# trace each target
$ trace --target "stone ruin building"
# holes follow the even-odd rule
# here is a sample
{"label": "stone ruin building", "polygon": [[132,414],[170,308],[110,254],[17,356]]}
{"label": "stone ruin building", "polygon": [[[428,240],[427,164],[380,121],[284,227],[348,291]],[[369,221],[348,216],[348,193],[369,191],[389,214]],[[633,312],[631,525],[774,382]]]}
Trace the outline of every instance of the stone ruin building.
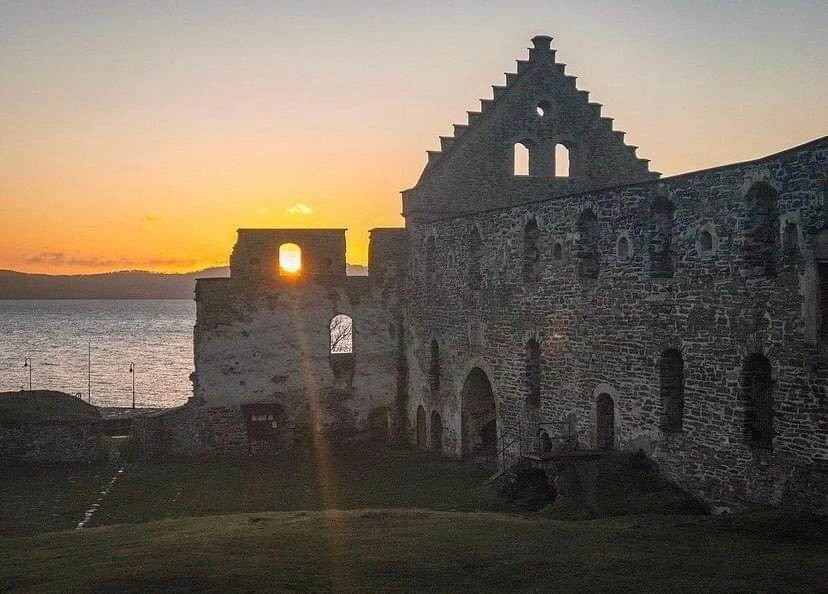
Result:
{"label": "stone ruin building", "polygon": [[[241,229],[231,258],[231,278],[199,280],[196,295],[194,396],[186,406],[157,417],[146,448],[191,455],[212,451],[257,452],[282,447],[306,433],[399,440],[457,457],[505,459],[547,447],[641,451],[654,461],[663,476],[712,505],[735,510],[757,505],[788,505],[825,511],[828,473],[828,137],[752,161],[662,179],[635,150],[556,59],[550,37],[537,36],[528,55],[487,100],[433,150],[417,185],[402,193],[406,229],[372,230],[368,277],[346,277],[344,229]],[[300,272],[279,268],[279,250],[300,248]]]}

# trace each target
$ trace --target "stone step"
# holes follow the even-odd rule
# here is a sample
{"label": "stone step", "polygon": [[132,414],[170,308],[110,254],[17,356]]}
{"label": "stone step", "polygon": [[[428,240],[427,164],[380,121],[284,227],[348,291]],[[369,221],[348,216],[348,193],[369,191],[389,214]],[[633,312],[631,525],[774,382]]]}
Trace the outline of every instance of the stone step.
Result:
{"label": "stone step", "polygon": [[441,136],[439,137],[441,148],[441,152],[446,152],[454,143],[456,139],[453,137]]}
{"label": "stone step", "polygon": [[465,124],[454,124],[454,137],[457,138],[461,137],[468,129],[469,126]]}

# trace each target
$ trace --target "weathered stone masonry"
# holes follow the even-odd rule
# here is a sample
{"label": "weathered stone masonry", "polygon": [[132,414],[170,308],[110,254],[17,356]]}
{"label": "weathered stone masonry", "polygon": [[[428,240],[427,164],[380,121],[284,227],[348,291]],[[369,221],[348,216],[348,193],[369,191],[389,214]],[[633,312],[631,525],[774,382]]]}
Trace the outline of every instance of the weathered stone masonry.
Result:
{"label": "weathered stone masonry", "polygon": [[[498,448],[521,436],[530,440],[541,426],[562,436],[574,429],[582,446],[642,450],[655,459],[664,475],[714,505],[736,509],[755,504],[786,504],[825,510],[828,461],[828,364],[819,332],[826,311],[826,175],[828,171],[828,138],[757,161],[658,180],[638,168],[629,171],[639,182],[600,190],[605,179],[583,178],[575,168],[570,185],[596,189],[562,196],[557,178],[509,176],[503,171],[511,141],[536,125],[530,108],[551,94],[545,86],[522,85],[517,77],[514,98],[507,91],[489,107],[492,122],[479,121],[481,149],[474,158],[449,151],[451,173],[429,174],[430,164],[416,187],[404,193],[411,251],[405,298],[409,368],[409,431],[415,436],[419,407],[425,424],[434,412],[441,418],[441,449],[454,455],[476,455],[467,426],[477,423],[464,412],[481,401],[468,391],[469,378],[484,373],[494,396]],[[769,402],[762,406],[760,376],[746,370],[752,357],[769,363]],[[541,390],[539,402],[532,396],[530,344],[540,344]],[[434,342],[439,346],[440,388],[429,381]],[[663,360],[679,354],[683,375],[667,372],[662,380]],[[492,159],[491,172],[482,174],[477,159]],[[574,132],[572,144],[596,142]],[[602,402],[609,406],[610,426],[600,412]],[[560,108],[560,127],[570,127],[567,114]]]}
{"label": "weathered stone masonry", "polygon": [[[717,507],[741,509],[754,505],[788,505],[825,511],[828,488],[828,218],[828,137],[760,160],[662,179],[634,151],[556,59],[548,37],[539,36],[524,60],[451,137],[441,138],[416,186],[402,193],[407,228],[372,231],[368,278],[345,278],[343,230],[241,230],[231,261],[232,278],[198,281],[194,398],[162,432],[166,451],[185,453],[222,450],[257,451],[286,444],[301,429],[339,434],[401,434],[417,445],[469,458],[502,456],[512,444],[535,440],[541,432],[591,448],[641,450],[657,462],[661,474]],[[332,352],[330,322],[343,313],[353,319],[353,353]],[[288,242],[302,247],[302,273],[294,277],[277,272],[278,249]],[[516,175],[515,145],[528,148],[528,175]],[[569,171],[558,168],[562,145],[569,151]]]}
{"label": "weathered stone masonry", "polygon": [[[375,229],[371,232],[369,277],[345,277],[345,229],[241,229],[231,259],[231,278],[198,280],[196,292],[197,320],[194,335],[195,358],[194,397],[184,408],[148,420],[150,438],[143,441],[164,444],[156,451],[181,455],[209,453],[252,453],[285,447],[302,433],[323,431],[341,437],[377,436],[387,439],[398,423],[401,318],[398,287],[405,256],[404,229]],[[353,320],[348,352],[333,348],[331,324],[340,315]],[[292,243],[301,249],[301,272],[295,275],[279,269],[279,247]]]}

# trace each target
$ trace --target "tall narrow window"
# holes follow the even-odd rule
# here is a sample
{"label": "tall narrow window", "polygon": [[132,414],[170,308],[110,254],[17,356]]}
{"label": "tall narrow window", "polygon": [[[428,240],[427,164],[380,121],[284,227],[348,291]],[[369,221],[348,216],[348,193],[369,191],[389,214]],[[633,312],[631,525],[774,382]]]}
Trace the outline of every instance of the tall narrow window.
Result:
{"label": "tall narrow window", "polygon": [[564,144],[557,144],[555,147],[554,157],[555,173],[555,177],[570,177],[570,151]]}
{"label": "tall narrow window", "polygon": [[426,243],[425,256],[426,260],[425,265],[425,270],[426,280],[429,284],[434,282],[436,274],[435,251],[435,240],[433,236],[427,239]]}
{"label": "tall narrow window", "polygon": [[540,346],[537,340],[533,338],[526,343],[525,362],[526,404],[533,406],[538,406],[540,402],[541,384],[541,373]]}
{"label": "tall narrow window", "polygon": [[297,245],[293,243],[284,243],[279,248],[279,270],[281,275],[297,275],[301,271],[302,265],[302,259],[301,248]]}
{"label": "tall narrow window", "polygon": [[672,349],[663,352],[660,363],[660,389],[664,420],[663,426],[666,431],[679,431],[683,428],[684,394],[685,383],[684,374],[684,364],[682,356],[678,350]]}
{"label": "tall narrow window", "polygon": [[784,253],[785,258],[788,263],[796,263],[799,255],[799,232],[797,223],[791,222],[785,223],[783,239]]}
{"label": "tall narrow window", "polygon": [[353,322],[350,316],[343,314],[338,314],[332,318],[329,324],[329,357],[334,379],[335,385],[342,389],[350,389],[355,370],[355,359],[353,349]]}
{"label": "tall narrow window", "polygon": [[598,244],[600,236],[600,227],[595,213],[591,209],[587,209],[581,213],[577,223],[578,238],[576,246],[578,260],[578,272],[581,277],[586,278],[597,278],[599,273],[599,251]]}
{"label": "tall narrow window", "polygon": [[540,232],[536,221],[533,217],[526,224],[524,228],[523,247],[523,272],[524,282],[532,282],[537,281],[540,273],[540,255],[539,242]]}
{"label": "tall narrow window", "polygon": [[777,202],[778,194],[767,182],[760,182],[752,187],[746,196],[746,216],[744,226],[744,252],[743,257],[746,266],[767,277],[775,277],[777,262],[777,245],[779,232]]}
{"label": "tall narrow window", "polygon": [[618,239],[617,246],[617,256],[620,261],[625,261],[629,259],[630,253],[629,241],[626,236],[622,236]]}
{"label": "tall narrow window", "polygon": [[828,343],[828,262],[820,260],[817,264],[818,283],[817,290],[817,342],[823,349]]}
{"label": "tall narrow window", "polygon": [[338,314],[332,318],[329,326],[330,334],[330,353],[335,354],[342,354],[353,353],[353,322],[350,316],[343,314]]}
{"label": "tall narrow window", "polygon": [[648,248],[650,265],[650,275],[654,278],[671,278],[673,274],[672,236],[673,232],[673,215],[675,208],[672,202],[665,197],[658,197],[653,203],[651,212],[652,222],[652,229]]}
{"label": "tall narrow window", "polygon": [[699,233],[698,240],[698,248],[701,255],[705,255],[710,254],[713,250],[713,237],[711,233],[707,230],[703,230]]}
{"label": "tall narrow window", "polygon": [[433,339],[430,344],[429,380],[429,386],[432,391],[438,391],[440,388],[440,384],[441,366],[439,345],[435,339]]}
{"label": "tall narrow window", "polygon": [[527,141],[522,141],[515,144],[513,148],[513,174],[516,176],[526,176],[530,175],[530,156],[531,144]]}
{"label": "tall narrow window", "polygon": [[467,274],[468,278],[468,284],[471,289],[480,289],[482,282],[481,266],[482,254],[482,240],[479,232],[475,226],[472,230],[469,236],[469,245],[468,268]]}
{"label": "tall narrow window", "polygon": [[741,381],[745,407],[745,424],[746,436],[750,444],[756,447],[771,448],[774,433],[773,420],[772,379],[770,362],[762,354],[754,353],[747,358],[743,367]]}

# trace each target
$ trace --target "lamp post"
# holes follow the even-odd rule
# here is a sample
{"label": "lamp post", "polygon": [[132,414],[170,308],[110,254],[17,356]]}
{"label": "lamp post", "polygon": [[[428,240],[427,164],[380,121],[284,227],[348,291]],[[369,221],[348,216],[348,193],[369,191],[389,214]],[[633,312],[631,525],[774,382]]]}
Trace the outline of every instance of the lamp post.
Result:
{"label": "lamp post", "polygon": [[135,366],[133,362],[130,362],[129,372],[132,376],[132,409],[135,409]]}
{"label": "lamp post", "polygon": [[29,376],[29,390],[27,391],[31,392],[32,390],[32,359],[29,357],[25,357],[24,360],[24,368],[28,368]]}

